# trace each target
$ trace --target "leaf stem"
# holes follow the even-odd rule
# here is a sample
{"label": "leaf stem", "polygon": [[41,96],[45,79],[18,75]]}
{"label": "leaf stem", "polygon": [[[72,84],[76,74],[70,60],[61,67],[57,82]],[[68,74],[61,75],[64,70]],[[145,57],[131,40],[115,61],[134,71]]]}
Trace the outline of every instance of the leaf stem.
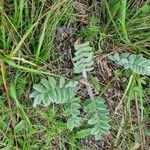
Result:
{"label": "leaf stem", "polygon": [[[91,87],[92,86],[86,85],[86,88],[91,99],[94,99],[94,95]],[[84,78],[88,81],[87,73],[83,68],[82,74]]]}

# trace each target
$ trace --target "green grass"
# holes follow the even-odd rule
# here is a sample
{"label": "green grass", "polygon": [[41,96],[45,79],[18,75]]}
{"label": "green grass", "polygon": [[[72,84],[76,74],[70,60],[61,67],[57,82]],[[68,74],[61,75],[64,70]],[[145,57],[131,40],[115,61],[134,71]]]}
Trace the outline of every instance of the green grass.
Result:
{"label": "green grass", "polygon": [[[149,127],[150,123],[149,99],[150,95],[149,84],[150,80],[149,76],[143,76],[136,74],[129,70],[125,70],[115,65],[105,57],[110,53],[118,52],[128,52],[136,54],[141,54],[148,59],[150,59],[150,5],[149,0],[111,0],[113,1],[104,0],[100,2],[97,0],[91,0],[90,4],[88,0],[84,0],[82,3],[71,0],[14,0],[1,0],[0,3],[0,149],[5,150],[25,150],[48,149],[67,149],[68,146],[70,150],[83,149],[86,147],[85,141],[81,141],[76,135],[78,135],[76,129],[71,132],[67,129],[66,122],[62,119],[59,108],[50,107],[46,108],[40,106],[36,108],[32,108],[33,100],[28,97],[32,91],[33,84],[39,82],[41,78],[51,75],[57,77],[62,76],[73,79],[78,78],[73,72],[72,63],[62,58],[71,58],[75,55],[73,46],[79,38],[82,43],[88,41],[94,50],[95,56],[95,70],[90,74],[98,88],[97,93],[105,98],[107,106],[110,111],[111,121],[111,133],[103,139],[105,147],[101,145],[101,149],[111,149],[115,147],[119,149],[136,149],[135,147],[146,150],[150,147],[149,138],[150,140],[150,131]],[[110,91],[115,89],[118,84],[121,86],[117,87],[120,95],[113,98],[111,94],[107,97]],[[62,35],[58,34],[58,28],[64,29]],[[108,77],[107,71],[111,71],[112,75]],[[98,143],[95,140],[89,147]],[[74,29],[72,33],[68,33],[70,28]],[[68,63],[65,69],[62,65]],[[82,92],[80,96],[84,99],[85,94],[83,97]],[[64,38],[61,37],[66,34],[68,35]],[[123,78],[126,81],[122,82]],[[113,95],[117,94],[112,92]]]}

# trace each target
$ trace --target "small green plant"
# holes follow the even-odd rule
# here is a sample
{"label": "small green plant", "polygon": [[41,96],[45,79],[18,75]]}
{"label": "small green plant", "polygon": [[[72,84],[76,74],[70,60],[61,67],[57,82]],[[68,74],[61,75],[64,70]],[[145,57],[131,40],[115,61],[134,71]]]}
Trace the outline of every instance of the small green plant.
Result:
{"label": "small green plant", "polygon": [[64,111],[64,115],[69,118],[67,124],[68,128],[72,130],[74,127],[78,127],[80,124],[80,119],[78,116],[80,113],[78,109],[80,108],[80,104],[76,103],[75,95],[76,91],[76,82],[73,82],[71,81],[67,83],[65,83],[65,78],[63,77],[60,78],[58,83],[53,77],[49,76],[48,79],[42,79],[40,83],[33,86],[34,90],[31,94],[30,97],[30,98],[34,98],[33,108],[42,103],[43,103],[44,106],[47,107],[51,104],[65,104],[66,109]]}
{"label": "small green plant", "polygon": [[[79,131],[79,133],[77,132],[78,138],[80,134],[81,133],[85,133],[82,137],[89,135],[94,135],[96,140],[97,140],[101,139],[101,135],[102,136],[109,133],[109,129],[110,127],[108,121],[109,123],[108,111],[106,107],[102,98],[100,97],[95,97],[90,86],[86,85],[87,90],[90,97],[90,99],[85,100],[85,101],[82,107],[81,106],[81,101],[77,94],[77,90],[76,86],[78,82],[74,81],[69,81],[67,84],[64,77],[60,77],[59,81],[58,81],[54,78],[50,76],[49,75],[48,79],[42,79],[40,83],[33,86],[34,90],[31,94],[30,97],[35,99],[34,100],[33,106],[35,107],[40,104],[43,103],[44,106],[47,107],[51,104],[55,104],[56,105],[61,104],[62,107],[63,105],[63,114],[67,119],[67,127],[72,131],[75,127],[77,128],[82,126],[82,123],[86,123],[88,126],[88,130],[87,128]],[[88,77],[87,73],[93,70],[93,52],[91,47],[89,47],[89,43],[88,42],[79,45],[75,45],[76,52],[73,60],[75,73],[79,74],[82,73],[83,77],[88,81]],[[85,115],[81,117],[80,109],[84,111]]]}
{"label": "small green plant", "polygon": [[[90,100],[85,100],[84,111],[86,113],[85,117],[87,121],[88,124],[91,125],[91,129],[90,134],[95,136],[95,138],[96,140],[101,139],[101,136],[109,133],[109,129],[110,127],[108,121],[109,123],[108,111],[106,107],[102,98],[100,97],[95,97],[92,90],[91,86],[87,85],[86,86],[87,90],[90,97]],[[84,79],[88,81],[88,74],[87,76],[88,71],[92,71],[94,69],[93,66],[93,52],[91,47],[89,47],[89,42],[86,42],[86,43],[78,45],[75,46],[76,51],[74,59],[73,58],[74,64],[74,68],[76,73],[82,73]]]}
{"label": "small green plant", "polygon": [[114,61],[116,63],[122,66],[124,66],[125,69],[131,69],[133,72],[144,75],[150,75],[150,60],[149,60],[145,58],[141,55],[137,55],[128,53],[118,54],[120,53],[115,53],[114,55],[110,55],[109,58],[110,59]]}

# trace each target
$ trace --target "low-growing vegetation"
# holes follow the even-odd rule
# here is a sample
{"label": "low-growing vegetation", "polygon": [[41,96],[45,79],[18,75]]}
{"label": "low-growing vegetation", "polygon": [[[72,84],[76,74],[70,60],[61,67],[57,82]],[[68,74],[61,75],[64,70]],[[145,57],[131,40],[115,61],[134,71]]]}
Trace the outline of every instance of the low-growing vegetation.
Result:
{"label": "low-growing vegetation", "polygon": [[148,0],[89,0],[18,0],[1,0],[0,3],[0,103],[0,150],[95,150],[148,150],[150,147],[150,1]]}

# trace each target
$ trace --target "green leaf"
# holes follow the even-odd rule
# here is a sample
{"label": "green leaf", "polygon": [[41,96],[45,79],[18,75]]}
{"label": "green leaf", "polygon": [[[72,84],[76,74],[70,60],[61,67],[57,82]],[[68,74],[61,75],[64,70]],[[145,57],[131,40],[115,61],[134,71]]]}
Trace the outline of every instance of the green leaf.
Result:
{"label": "green leaf", "polygon": [[48,107],[52,101],[52,100],[49,99],[49,94],[47,92],[44,96],[43,103],[45,107]]}
{"label": "green leaf", "polygon": [[79,110],[81,107],[81,105],[77,103],[73,102],[69,103],[66,105],[65,111],[64,109],[64,114],[67,116],[78,116],[80,114]]}
{"label": "green leaf", "polygon": [[102,98],[101,97],[97,97],[94,99],[90,100],[86,100],[84,104],[84,112],[86,113],[85,117],[87,121],[88,124],[92,126],[91,129],[91,134],[94,135],[96,140],[98,140],[104,135],[109,134],[110,125],[109,124],[108,110],[107,109]]}
{"label": "green leaf", "polygon": [[59,83],[59,87],[62,88],[65,86],[65,81],[64,77],[60,77]]}
{"label": "green leaf", "polygon": [[40,94],[39,91],[35,91],[31,93],[29,97],[32,98],[33,98]]}
{"label": "green leaf", "polygon": [[97,116],[96,115],[94,116],[88,120],[88,124],[92,125],[97,123]]}
{"label": "green leaf", "polygon": [[35,90],[41,93],[46,92],[46,89],[43,85],[39,84],[35,84],[33,87]]}
{"label": "green leaf", "polygon": [[49,89],[50,87],[49,81],[48,83],[46,79],[42,79],[41,82],[46,89]]}
{"label": "green leaf", "polygon": [[39,103],[40,105],[41,101],[44,99],[44,94],[40,94],[36,96],[34,100],[33,107],[36,107]]}
{"label": "green leaf", "polygon": [[116,63],[120,65],[125,67],[125,69],[131,69],[133,72],[144,75],[150,75],[150,60],[145,58],[140,54],[141,55],[136,55],[128,53],[118,54],[120,53],[115,53],[115,55],[110,55],[109,58],[110,59],[114,61]]}
{"label": "green leaf", "polygon": [[56,84],[57,84],[55,79],[53,77],[49,76],[48,79],[49,83],[51,88],[56,88]]}
{"label": "green leaf", "polygon": [[15,132],[18,133],[24,129],[25,129],[25,125],[23,120],[19,122],[15,127]]}
{"label": "green leaf", "polygon": [[75,127],[79,127],[81,125],[80,121],[81,123],[81,118],[74,116],[70,117],[67,121],[67,128],[71,130],[72,131]]}
{"label": "green leaf", "polygon": [[81,118],[79,117],[80,113],[80,110],[78,110],[82,107],[81,106],[78,102],[71,102],[67,104],[64,111],[64,114],[67,118],[68,116],[67,124],[67,128],[70,128],[68,129],[73,130],[73,128],[78,127],[80,126],[81,122]]}
{"label": "green leaf", "polygon": [[60,89],[56,89],[57,98],[56,101],[57,104],[61,103],[62,98],[61,100],[62,97],[62,94]]}
{"label": "green leaf", "polygon": [[35,107],[41,103],[43,103],[45,107],[48,107],[51,103],[60,104],[67,103],[67,102],[75,97],[76,89],[76,82],[73,82],[71,81],[65,84],[65,80],[64,77],[61,77],[58,81],[58,82],[52,77],[49,76],[48,79],[42,79],[40,83],[38,84],[33,85],[33,87],[34,91],[30,94],[30,98],[34,98],[34,101],[33,106]]}
{"label": "green leaf", "polygon": [[87,42],[82,44],[76,45],[74,46],[76,51],[75,53],[75,57],[73,59],[74,65],[74,69],[75,73],[82,73],[84,71],[92,71],[94,69],[93,66],[93,51],[91,47],[89,47],[89,42]]}
{"label": "green leaf", "polygon": [[80,139],[81,139],[85,138],[91,134],[91,128],[87,128],[89,129],[84,129],[80,131],[79,131],[75,134],[75,138]]}

